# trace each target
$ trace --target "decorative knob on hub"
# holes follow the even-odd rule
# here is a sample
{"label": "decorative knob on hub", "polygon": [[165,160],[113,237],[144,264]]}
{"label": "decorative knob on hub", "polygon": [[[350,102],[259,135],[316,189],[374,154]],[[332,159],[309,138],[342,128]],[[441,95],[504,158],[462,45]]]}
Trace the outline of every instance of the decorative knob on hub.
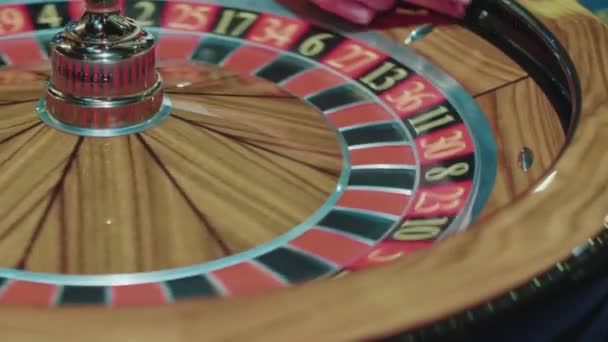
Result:
{"label": "decorative knob on hub", "polygon": [[46,121],[55,121],[74,133],[94,131],[101,135],[112,135],[111,131],[102,132],[98,130],[117,130],[144,126],[157,116],[162,114],[163,101],[162,80],[155,68],[155,41],[153,36],[141,29],[137,23],[121,14],[118,0],[87,0],[85,13],[78,21],[72,22],[61,32],[54,37],[51,43],[50,56],[52,67],[45,103],[45,111],[49,116]]}

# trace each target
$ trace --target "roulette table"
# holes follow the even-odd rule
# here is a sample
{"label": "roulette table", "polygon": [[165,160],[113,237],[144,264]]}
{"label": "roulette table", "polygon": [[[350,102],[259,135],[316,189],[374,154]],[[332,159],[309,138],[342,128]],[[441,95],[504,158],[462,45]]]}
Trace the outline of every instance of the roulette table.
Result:
{"label": "roulette table", "polygon": [[170,0],[10,1],[0,2],[0,322],[0,336],[12,341],[131,340],[163,341],[218,340],[366,340],[388,338],[415,340],[439,337],[478,323],[589,276],[605,264],[605,242],[608,225],[608,155],[605,140],[608,136],[608,28],[575,1],[475,1],[463,20],[452,20],[403,4],[366,28],[349,25],[303,1]]}

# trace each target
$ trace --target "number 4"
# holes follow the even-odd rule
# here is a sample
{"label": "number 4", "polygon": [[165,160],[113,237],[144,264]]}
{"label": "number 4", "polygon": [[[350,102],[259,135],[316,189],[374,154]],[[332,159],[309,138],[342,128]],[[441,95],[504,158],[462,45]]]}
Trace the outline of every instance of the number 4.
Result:
{"label": "number 4", "polygon": [[54,28],[61,26],[63,22],[63,18],[59,14],[57,8],[54,4],[47,4],[43,6],[41,11],[37,19],[37,23],[41,25],[47,25]]}

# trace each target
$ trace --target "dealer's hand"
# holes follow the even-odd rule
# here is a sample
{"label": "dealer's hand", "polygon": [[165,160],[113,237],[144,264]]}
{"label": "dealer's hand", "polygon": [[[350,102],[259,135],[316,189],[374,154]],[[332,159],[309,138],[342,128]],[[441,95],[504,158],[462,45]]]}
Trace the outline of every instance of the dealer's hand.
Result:
{"label": "dealer's hand", "polygon": [[[367,24],[371,22],[377,13],[391,9],[395,4],[397,0],[310,0],[323,9],[327,10],[358,24]],[[472,0],[407,0],[406,2],[430,9],[444,14],[456,17],[460,17],[464,16],[467,7]]]}

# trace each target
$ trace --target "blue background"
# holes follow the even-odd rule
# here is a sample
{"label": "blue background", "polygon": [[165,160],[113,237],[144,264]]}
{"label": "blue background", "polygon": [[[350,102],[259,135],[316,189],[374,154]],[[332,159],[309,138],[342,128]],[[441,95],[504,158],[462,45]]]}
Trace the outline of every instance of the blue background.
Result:
{"label": "blue background", "polygon": [[584,5],[592,11],[597,11],[601,9],[608,9],[608,0],[579,0],[580,3]]}
{"label": "blue background", "polygon": [[585,6],[590,10],[593,12],[598,12],[603,9],[604,13],[601,17],[608,22],[608,0],[579,0],[579,2]]}

